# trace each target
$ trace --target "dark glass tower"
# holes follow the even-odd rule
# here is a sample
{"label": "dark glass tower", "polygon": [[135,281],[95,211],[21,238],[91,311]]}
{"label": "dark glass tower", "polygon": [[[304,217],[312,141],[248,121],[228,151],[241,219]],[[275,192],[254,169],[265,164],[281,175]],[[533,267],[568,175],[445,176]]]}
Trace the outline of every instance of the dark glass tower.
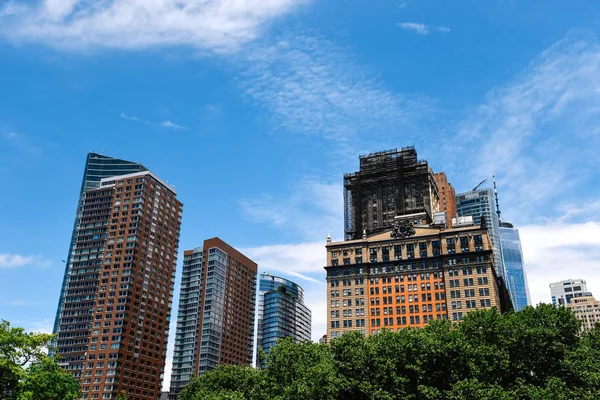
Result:
{"label": "dark glass tower", "polygon": [[490,188],[483,188],[478,190],[474,190],[456,195],[456,204],[458,216],[463,217],[468,216],[472,216],[475,224],[480,225],[483,217],[484,217],[493,247],[495,263],[495,268],[497,276],[503,278],[506,282],[506,272],[504,266],[502,246],[502,242],[499,231],[500,223],[494,203],[494,191]]}
{"label": "dark glass tower", "polygon": [[87,190],[99,188],[101,179],[120,175],[124,175],[148,170],[143,165],[136,163],[91,152],[87,156],[77,207],[74,225],[66,263],[64,276],[58,304],[53,333],[57,334],[61,311],[62,311],[64,306],[64,301],[65,289],[72,266],[72,254],[76,238],[77,231],[80,224],[84,195]]}
{"label": "dark glass tower", "polygon": [[293,337],[297,341],[306,341],[311,339],[311,312],[304,303],[304,296],[303,289],[295,283],[287,279],[262,273],[260,277],[259,292],[257,345],[257,365],[261,367],[258,352],[262,349],[267,356],[279,338]]}

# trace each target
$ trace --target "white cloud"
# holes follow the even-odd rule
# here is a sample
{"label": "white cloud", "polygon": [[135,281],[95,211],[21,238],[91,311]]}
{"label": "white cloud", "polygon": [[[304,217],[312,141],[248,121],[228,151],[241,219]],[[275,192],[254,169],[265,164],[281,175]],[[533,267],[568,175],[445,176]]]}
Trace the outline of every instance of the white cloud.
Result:
{"label": "white cloud", "polygon": [[448,27],[428,25],[420,23],[410,22],[403,22],[396,25],[402,29],[412,31],[420,35],[424,35],[424,36],[428,35],[431,31],[435,31],[443,33],[447,33],[451,31]]}
{"label": "white cloud", "polygon": [[[600,122],[600,86],[597,78],[600,74],[600,44],[596,37],[570,35],[545,51],[512,81],[489,92],[483,104],[470,112],[468,117],[459,128],[458,138],[452,137],[451,142],[442,153],[447,156],[447,163],[454,165],[454,175],[465,175],[474,182],[482,176],[496,174],[504,207],[513,222],[530,221],[543,215],[544,205],[580,200],[582,191],[592,197],[598,192],[595,185],[589,183],[595,177],[600,156],[596,149],[600,148],[600,135],[595,133]],[[456,157],[464,152],[466,146],[470,147],[469,157]]]}
{"label": "white cloud", "polygon": [[326,264],[325,255],[325,249],[326,241],[324,237],[322,242],[307,242],[295,244],[282,244],[268,245],[251,248],[240,249],[241,252],[256,262],[262,271],[277,274],[276,272],[285,274],[289,273],[308,274],[323,273]]}
{"label": "white cloud", "polygon": [[425,98],[392,93],[363,67],[358,65],[347,51],[322,38],[302,36],[280,38],[273,46],[262,43],[249,47],[238,59],[240,74],[238,82],[248,99],[267,111],[274,131],[281,133],[298,133],[323,137],[335,141],[335,150],[339,153],[347,153],[348,146],[360,136],[370,136],[376,131],[378,138],[397,133],[399,128],[414,124],[429,111],[430,102]]}
{"label": "white cloud", "polygon": [[594,201],[596,202],[591,202],[580,205],[572,203],[564,203],[558,206],[557,209],[559,211],[563,214],[558,221],[559,222],[571,221],[575,219],[583,219],[585,222],[597,219],[600,214],[600,201]]}
{"label": "white cloud", "polygon": [[120,117],[128,121],[137,122],[147,125],[156,126],[173,129],[180,130],[188,130],[189,128],[174,123],[170,121],[156,122],[149,121],[138,118],[134,116],[129,116],[122,112]]}
{"label": "white cloud", "polygon": [[240,201],[241,212],[251,221],[265,223],[277,228],[284,229],[305,240],[325,240],[328,234],[334,235],[341,234],[343,227],[343,193],[341,184],[332,184],[309,178],[304,178],[292,187],[283,189],[290,191],[280,196],[264,195],[257,198]]}
{"label": "white cloud", "polygon": [[35,1],[15,0],[6,3],[0,7],[0,35],[19,41],[41,42],[52,46],[69,48],[96,47],[134,49],[172,45],[190,45],[203,49],[218,51],[228,51],[256,38],[269,23],[288,14],[307,1],[303,0],[166,0],[157,1],[137,0],[107,0],[102,2],[82,0],[55,0]]}
{"label": "white cloud", "polygon": [[23,153],[33,156],[41,154],[43,148],[36,143],[33,143],[26,135],[12,131],[5,133],[0,133],[0,138],[5,140],[8,145],[13,147]]}
{"label": "white cloud", "polygon": [[17,254],[4,253],[0,253],[0,269],[7,268],[16,268],[28,266],[41,267],[47,267],[51,265],[51,262],[43,257],[38,255],[30,255],[26,256]]}
{"label": "white cloud", "polygon": [[551,303],[549,283],[575,278],[581,278],[587,281],[589,290],[600,300],[600,223],[596,222],[578,223],[571,223],[553,222],[543,225],[528,225],[519,228],[524,256],[525,266],[533,304],[541,302]]}
{"label": "white cloud", "polygon": [[26,331],[30,332],[41,333],[45,333],[49,334],[53,333],[54,320],[47,318],[45,319],[39,320],[25,323],[21,325]]}
{"label": "white cloud", "polygon": [[301,286],[304,290],[305,303],[311,311],[312,340],[317,341],[326,331],[326,298],[325,273],[326,255],[325,251],[326,239],[322,241],[287,244],[268,245],[257,247],[240,249],[241,252],[259,264],[259,273],[265,272],[292,280]]}

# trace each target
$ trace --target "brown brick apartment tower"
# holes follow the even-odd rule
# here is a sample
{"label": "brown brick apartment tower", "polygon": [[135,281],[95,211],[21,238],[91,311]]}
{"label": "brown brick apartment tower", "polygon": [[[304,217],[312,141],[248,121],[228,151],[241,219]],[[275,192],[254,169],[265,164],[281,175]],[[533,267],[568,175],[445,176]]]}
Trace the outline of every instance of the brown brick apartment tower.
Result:
{"label": "brown brick apartment tower", "polygon": [[214,238],[204,241],[203,247],[185,251],[181,289],[178,313],[173,366],[170,389],[170,396],[176,396],[192,377],[210,370],[221,364],[232,364],[251,365],[253,357],[255,309],[257,274],[257,264],[220,239]]}
{"label": "brown brick apartment tower", "polygon": [[175,190],[149,171],[142,171],[128,174],[98,179],[95,185],[82,193],[59,305],[55,330],[57,337],[55,344],[63,366],[81,381],[82,399],[115,399],[118,393],[125,391],[132,400],[157,400],[160,396],[165,363],[182,212],[182,203],[177,200]]}

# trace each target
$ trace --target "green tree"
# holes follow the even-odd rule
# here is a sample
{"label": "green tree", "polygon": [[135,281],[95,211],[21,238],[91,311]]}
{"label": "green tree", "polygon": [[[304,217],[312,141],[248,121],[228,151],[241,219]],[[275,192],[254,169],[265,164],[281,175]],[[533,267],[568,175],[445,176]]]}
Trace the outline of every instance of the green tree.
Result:
{"label": "green tree", "polygon": [[336,374],[331,353],[327,345],[310,342],[295,343],[291,337],[278,341],[277,345],[270,349],[267,361],[267,367],[263,373],[264,377],[263,386],[259,394],[261,396],[269,395],[271,399],[284,400],[298,400],[311,399],[320,400],[339,399],[338,392],[340,385],[340,381]]}
{"label": "green tree", "polygon": [[45,357],[39,361],[33,363],[27,368],[25,376],[21,384],[18,400],[74,400],[78,398],[79,394],[79,383],[68,373],[59,366],[55,359],[49,357]]}
{"label": "green tree", "polygon": [[222,367],[201,376],[184,389],[182,400],[217,399],[246,400],[296,399],[387,400],[398,399],[417,400],[507,400],[511,399],[534,400],[600,399],[600,325],[587,334],[579,335],[579,322],[569,309],[540,305],[514,313],[501,314],[494,310],[470,312],[458,325],[447,321],[434,321],[422,329],[407,328],[397,332],[386,330],[366,338],[358,332],[347,333],[333,340],[330,346],[308,343],[295,343],[292,339],[280,340],[265,359],[265,370],[256,370],[246,367]]}
{"label": "green tree", "polygon": [[64,372],[53,357],[48,356],[47,350],[54,335],[47,334],[26,332],[23,328],[12,328],[8,322],[3,320],[0,324],[0,398],[4,400],[65,400],[76,399],[79,393],[79,384],[70,375]]}
{"label": "green tree", "polygon": [[224,365],[201,375],[197,378],[192,380],[184,389],[179,396],[179,400],[196,400],[217,398],[228,399],[252,399],[255,393],[260,386],[261,371],[250,367],[235,365]]}

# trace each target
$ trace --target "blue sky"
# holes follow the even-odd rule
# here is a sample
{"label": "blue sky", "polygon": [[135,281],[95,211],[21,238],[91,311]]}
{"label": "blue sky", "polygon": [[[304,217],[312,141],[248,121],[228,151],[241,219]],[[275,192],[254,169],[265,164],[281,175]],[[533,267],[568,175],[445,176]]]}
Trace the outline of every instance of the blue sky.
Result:
{"label": "blue sky", "polygon": [[358,169],[358,154],[415,144],[420,157],[428,160],[435,171],[444,171],[458,191],[466,191],[494,172],[498,180],[504,219],[520,227],[533,301],[549,301],[548,282],[574,277],[587,279],[589,288],[600,296],[600,123],[600,3],[580,0],[401,1],[233,0],[110,0],[99,4],[81,0],[0,0],[0,173],[4,184],[0,200],[0,317],[31,329],[49,330],[54,317],[86,153],[92,150],[142,163],[176,187],[185,206],[180,249],[198,247],[206,237],[219,236],[257,260],[262,270],[295,278],[306,288],[308,304],[313,310],[313,338],[325,332],[324,245],[327,234],[342,239],[342,174]]}

